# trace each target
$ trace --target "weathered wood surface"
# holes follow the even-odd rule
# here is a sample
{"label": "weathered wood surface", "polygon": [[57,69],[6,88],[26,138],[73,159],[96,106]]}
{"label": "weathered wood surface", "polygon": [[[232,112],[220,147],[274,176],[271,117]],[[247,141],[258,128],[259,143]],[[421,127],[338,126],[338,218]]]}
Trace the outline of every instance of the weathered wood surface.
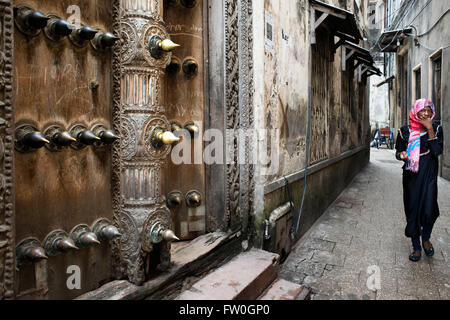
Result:
{"label": "weathered wood surface", "polygon": [[205,205],[205,167],[203,159],[203,130],[205,129],[204,120],[205,110],[204,105],[205,95],[209,95],[204,89],[205,68],[206,64],[204,57],[204,41],[203,37],[204,31],[204,10],[203,1],[196,1],[194,8],[187,8],[178,3],[173,5],[165,0],[164,15],[164,20],[171,39],[182,46],[174,51],[173,58],[178,60],[181,66],[186,59],[193,58],[198,62],[198,73],[194,76],[189,76],[184,73],[182,68],[177,72],[169,72],[166,78],[166,112],[168,120],[178,122],[182,127],[189,122],[195,122],[200,128],[200,134],[192,138],[185,136],[185,143],[190,139],[191,145],[185,149],[189,153],[182,156],[190,162],[181,164],[175,164],[169,159],[168,167],[166,171],[165,192],[167,194],[174,190],[179,191],[185,196],[189,191],[196,190],[202,195],[202,202],[199,208],[189,208],[183,200],[182,207],[172,209],[175,231],[179,238],[189,240],[205,233],[206,210]]}
{"label": "weathered wood surface", "polygon": [[[43,31],[36,37],[27,37],[15,27],[14,32],[15,65],[14,109],[16,126],[31,122],[42,132],[50,125],[58,124],[67,130],[74,124],[81,123],[90,129],[98,121],[110,128],[112,111],[111,76],[111,50],[95,51],[89,43],[83,48],[75,47],[67,37],[57,41],[48,40]],[[112,220],[111,173],[111,147],[102,148],[88,147],[82,150],[66,149],[60,152],[52,152],[44,148],[28,153],[15,152],[15,163],[16,243],[27,237],[35,237],[42,242],[48,233],[56,229],[62,229],[68,232],[78,224],[91,224],[97,219],[103,217]],[[48,260],[48,293],[40,298],[72,299],[84,291],[91,290],[112,279],[109,243],[105,242],[100,246],[68,253]],[[112,0],[24,0],[14,1],[14,5],[27,5],[46,14],[55,14],[66,20],[74,13],[67,10],[73,5],[80,7],[81,23],[107,31],[112,32]],[[40,280],[34,278],[33,269],[19,271],[17,281],[18,293],[33,289]],[[66,270],[69,265],[78,265],[81,270],[81,290],[69,290],[66,285],[67,275]],[[99,83],[97,90],[90,89],[93,82]]]}
{"label": "weathered wood surface", "polygon": [[229,260],[241,250],[241,239],[235,235],[230,235],[220,232],[216,232],[201,236],[197,238],[189,244],[176,248],[172,254],[173,266],[166,272],[139,286],[134,285],[124,280],[111,282],[94,291],[85,294],[76,298],[76,300],[128,300],[155,299],[162,299],[174,294],[182,288],[184,280],[187,276],[192,277],[199,276],[213,268],[219,266]]}

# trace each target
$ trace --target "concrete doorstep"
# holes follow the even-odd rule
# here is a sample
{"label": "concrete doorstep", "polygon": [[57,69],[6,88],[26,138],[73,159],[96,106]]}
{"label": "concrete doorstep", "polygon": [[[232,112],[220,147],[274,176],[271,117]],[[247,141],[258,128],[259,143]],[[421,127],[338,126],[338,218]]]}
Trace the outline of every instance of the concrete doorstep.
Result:
{"label": "concrete doorstep", "polygon": [[228,261],[230,255],[239,254],[241,247],[241,241],[236,235],[219,232],[204,235],[199,237],[185,245],[175,247],[172,251],[172,261],[173,265],[170,269],[146,282],[140,286],[135,285],[125,280],[118,280],[110,282],[95,290],[79,296],[76,300],[140,300],[144,299],[157,300],[168,297],[178,291],[182,286],[184,279],[189,276],[199,276],[212,269],[218,267]]}
{"label": "concrete doorstep", "polygon": [[[95,290],[80,296],[75,300],[157,300],[161,299],[192,300],[304,300],[309,298],[310,289],[306,287],[278,278],[280,259],[279,255],[258,249],[252,249],[246,252],[240,252],[241,240],[233,235],[217,232],[202,236],[185,245],[175,246],[172,251],[172,258],[173,266],[168,271],[145,283],[140,287],[123,280],[113,281]],[[189,277],[200,280],[189,286],[183,286]],[[230,258],[230,252],[240,251],[234,258]],[[222,246],[228,246],[228,250],[217,250]],[[180,292],[185,288],[189,289]]]}
{"label": "concrete doorstep", "polygon": [[279,267],[279,255],[258,249],[252,249],[247,252],[243,252],[226,264],[207,275],[192,285],[190,289],[186,290],[179,295],[175,300],[288,300],[305,299],[308,295],[309,290],[304,287],[285,280],[277,279]]}
{"label": "concrete doorstep", "polygon": [[309,299],[311,289],[302,285],[297,284],[283,279],[277,278],[272,284],[257,300],[305,300]]}

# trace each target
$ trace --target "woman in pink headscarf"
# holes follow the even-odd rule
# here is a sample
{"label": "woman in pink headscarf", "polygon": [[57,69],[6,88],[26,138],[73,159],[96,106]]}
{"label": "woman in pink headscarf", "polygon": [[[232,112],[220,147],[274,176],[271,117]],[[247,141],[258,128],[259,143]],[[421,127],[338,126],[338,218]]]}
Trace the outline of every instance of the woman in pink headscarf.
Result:
{"label": "woman in pink headscarf", "polygon": [[443,152],[443,132],[442,127],[431,120],[435,117],[435,108],[431,101],[422,99],[415,101],[409,116],[409,124],[399,129],[396,144],[396,158],[405,162],[403,169],[403,199],[407,223],[404,234],[412,239],[413,251],[408,258],[412,261],[420,261],[422,248],[420,241],[421,236],[424,251],[427,256],[433,256],[434,252],[430,239],[433,226],[439,215],[439,210],[437,199],[438,156]]}

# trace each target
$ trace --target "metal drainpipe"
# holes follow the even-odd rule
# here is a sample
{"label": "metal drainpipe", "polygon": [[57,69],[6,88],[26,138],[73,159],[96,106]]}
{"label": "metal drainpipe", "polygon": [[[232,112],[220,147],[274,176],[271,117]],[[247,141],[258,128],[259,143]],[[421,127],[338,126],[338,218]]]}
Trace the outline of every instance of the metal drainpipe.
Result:
{"label": "metal drainpipe", "polygon": [[[312,47],[311,49],[312,36],[310,32],[310,45],[308,53],[308,94],[307,117],[307,130],[305,153],[306,151],[305,161],[304,186],[304,188],[301,203],[299,210],[295,234],[299,233],[298,232],[299,226],[303,209],[307,185],[307,181],[309,161],[309,154],[310,136],[311,114],[311,76],[312,64],[311,57],[312,59],[311,53]],[[315,14],[311,9],[310,12],[311,14]],[[309,22],[311,23],[311,17]],[[310,28],[312,28],[311,24]]]}
{"label": "metal drainpipe", "polygon": [[270,238],[270,224],[269,220],[265,219],[267,220],[264,220],[264,240],[269,240]]}
{"label": "metal drainpipe", "polygon": [[271,238],[270,233],[271,227],[274,227],[277,221],[283,217],[291,211],[290,201],[278,207],[270,213],[269,218],[269,219],[264,220],[264,239],[267,240]]}

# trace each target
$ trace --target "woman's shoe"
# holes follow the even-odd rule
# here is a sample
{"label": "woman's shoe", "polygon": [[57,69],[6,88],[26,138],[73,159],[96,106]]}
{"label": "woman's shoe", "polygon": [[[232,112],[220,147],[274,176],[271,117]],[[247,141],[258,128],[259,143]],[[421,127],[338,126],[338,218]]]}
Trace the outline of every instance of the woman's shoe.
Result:
{"label": "woman's shoe", "polygon": [[426,249],[424,245],[423,248],[425,252],[426,255],[430,257],[434,255],[434,249],[432,245],[431,246],[431,247],[427,249],[427,247]]}
{"label": "woman's shoe", "polygon": [[413,254],[417,252],[416,251],[414,252],[411,254],[410,253],[409,260],[415,262],[416,262],[420,260],[421,259],[421,255],[419,250],[419,255],[417,255]]}

